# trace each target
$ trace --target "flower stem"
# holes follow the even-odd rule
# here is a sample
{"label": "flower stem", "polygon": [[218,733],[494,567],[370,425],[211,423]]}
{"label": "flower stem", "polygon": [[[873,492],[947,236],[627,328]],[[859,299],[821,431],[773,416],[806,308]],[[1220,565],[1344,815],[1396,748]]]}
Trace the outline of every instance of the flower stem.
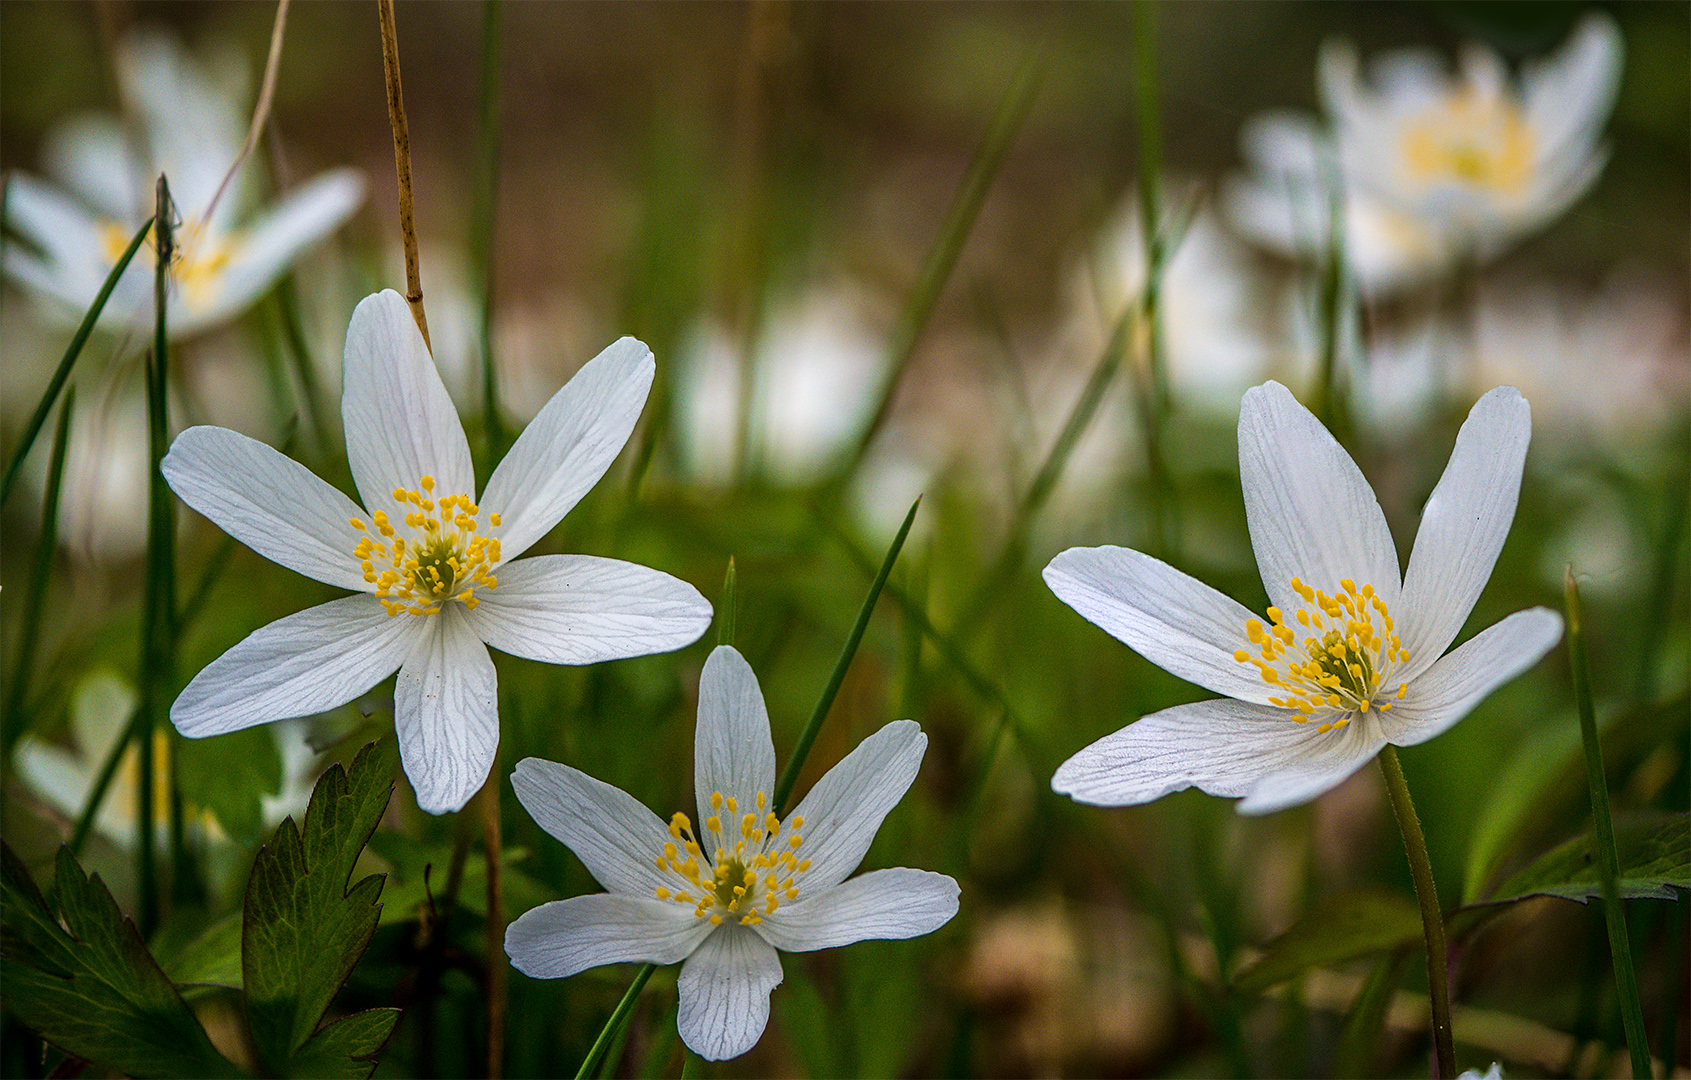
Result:
{"label": "flower stem", "polygon": [[1161,175],[1162,148],[1158,78],[1156,4],[1151,0],[1139,0],[1135,7],[1135,87],[1138,142],[1138,204],[1144,253],[1145,281],[1139,303],[1138,340],[1143,346],[1145,364],[1138,393],[1148,472],[1152,483],[1150,509],[1152,550],[1166,559],[1172,557],[1174,545],[1173,512],[1174,490],[1163,448],[1167,418],[1172,402],[1163,346],[1160,289],[1170,250],[1163,226]]}
{"label": "flower stem", "polygon": [[1395,748],[1389,742],[1380,752],[1378,759],[1404,843],[1421,912],[1426,947],[1432,1016],[1432,1030],[1437,1067],[1435,1076],[1443,1080],[1454,1080],[1456,1075],[1452,1029],[1444,926],[1424,837]]}
{"label": "flower stem", "polygon": [[418,260],[411,172],[408,127],[404,109],[393,0],[377,0],[382,42],[388,109],[393,133],[401,230],[406,264],[407,282],[406,298],[426,346],[432,351],[424,307]]}
{"label": "flower stem", "polygon": [[1595,717],[1582,624],[1582,603],[1571,565],[1565,575],[1565,605],[1569,658],[1585,755],[1593,814],[1593,834],[1598,854],[1605,915],[1621,1015],[1635,1079],[1649,1080],[1653,1073],[1628,934],[1618,888],[1619,865],[1607,787]]}
{"label": "flower stem", "polygon": [[12,491],[23,462],[45,422],[47,416],[64,386],[112,291],[151,230],[154,220],[149,218],[139,229],[112,269],[72,338],[42,397],[24,428],[13,456],[0,483],[0,504],[4,503]]}
{"label": "flower stem", "polygon": [[802,766],[849,668],[881,592],[907,536],[921,501],[919,496],[911,507],[888,551],[861,607],[858,616],[818,702],[776,784],[772,797],[773,810],[777,817],[784,817],[788,799]]}
{"label": "flower stem", "polygon": [[502,456],[505,446],[505,435],[498,405],[497,375],[492,349],[492,311],[495,274],[493,256],[499,172],[500,47],[502,7],[499,0],[484,0],[482,39],[480,103],[480,151],[471,224],[472,258],[481,288],[480,331],[485,438],[490,469]]}
{"label": "flower stem", "polygon": [[68,430],[75,399],[75,388],[73,384],[66,392],[54,436],[42,509],[42,519],[25,595],[17,653],[5,699],[5,711],[0,720],[0,756],[10,760],[11,750],[24,727],[23,712],[27,696],[30,670],[33,666],[38,644],[47,583],[51,574],[57,543],[58,512],[68,440]]}
{"label": "flower stem", "polygon": [[600,1065],[610,1046],[630,1018],[636,1000],[656,968],[655,964],[648,963],[641,966],[632,982],[591,1047],[576,1075],[577,1080],[597,1075]]}

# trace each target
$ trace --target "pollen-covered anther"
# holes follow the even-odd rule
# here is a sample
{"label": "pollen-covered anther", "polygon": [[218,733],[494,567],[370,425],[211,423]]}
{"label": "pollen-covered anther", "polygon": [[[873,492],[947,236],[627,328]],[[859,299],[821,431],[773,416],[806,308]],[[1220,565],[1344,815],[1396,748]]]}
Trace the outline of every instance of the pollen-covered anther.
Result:
{"label": "pollen-covered anther", "polygon": [[[403,522],[411,537],[398,533],[385,510],[372,511],[369,524],[355,516],[349,522],[361,535],[353,551],[365,581],[375,586],[374,592],[391,618],[405,611],[415,615],[437,614],[446,601],[456,601],[473,610],[481,601],[475,590],[494,590],[499,583],[490,571],[501,561],[499,538],[480,534],[480,508],[465,494],[451,493],[433,497],[436,481],[432,476],[422,476],[416,489],[394,488],[390,495],[403,511]],[[489,514],[489,523],[496,528],[501,521],[498,514]]]}
{"label": "pollen-covered anther", "polygon": [[[759,812],[738,813],[738,799],[713,791],[707,801],[712,811],[727,811],[729,828],[735,833],[731,847],[723,832],[725,821],[720,813],[710,813],[702,822],[709,844],[701,844],[693,833],[690,819],[683,813],[674,813],[668,825],[670,839],[653,864],[660,873],[674,874],[696,891],[684,894],[659,885],[654,894],[661,900],[671,900],[693,909],[693,915],[719,926],[728,917],[743,925],[758,925],[782,904],[799,898],[799,878],[809,867],[809,860],[799,861],[791,852],[799,846],[804,819],[797,815],[785,824],[770,810],[767,793],[758,792],[753,800]],[[708,871],[700,860],[707,846],[711,852]],[[691,856],[684,864],[677,859],[683,849]]]}
{"label": "pollen-covered anther", "polygon": [[[1293,711],[1293,719],[1302,724],[1321,715],[1320,733],[1344,728],[1355,713],[1385,712],[1404,696],[1408,684],[1399,682],[1395,695],[1380,693],[1391,666],[1408,662],[1409,655],[1397,633],[1387,606],[1370,583],[1358,586],[1352,578],[1340,579],[1339,590],[1330,596],[1294,577],[1289,585],[1302,602],[1289,621],[1279,607],[1268,607],[1269,628],[1255,618],[1247,620],[1243,635],[1256,652],[1241,647],[1232,653],[1236,662],[1255,665],[1264,681],[1287,693],[1267,698],[1270,704]],[[1311,631],[1299,640],[1291,626],[1292,622]]]}

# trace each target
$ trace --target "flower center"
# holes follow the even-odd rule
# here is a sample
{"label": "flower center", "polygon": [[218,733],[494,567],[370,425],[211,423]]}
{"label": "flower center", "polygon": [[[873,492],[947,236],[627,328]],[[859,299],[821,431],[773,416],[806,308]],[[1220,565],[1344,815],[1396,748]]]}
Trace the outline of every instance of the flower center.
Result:
{"label": "flower center", "polygon": [[[1295,576],[1289,584],[1303,600],[1292,620],[1307,632],[1299,643],[1298,634],[1278,607],[1267,608],[1271,628],[1254,618],[1246,621],[1245,635],[1258,654],[1242,648],[1234,652],[1236,662],[1255,664],[1265,681],[1287,691],[1286,697],[1269,697],[1271,704],[1296,711],[1294,718],[1301,724],[1320,714],[1322,732],[1344,727],[1356,712],[1389,711],[1394,702],[1381,699],[1380,686],[1392,664],[1409,661],[1386,604],[1367,583],[1359,591],[1352,579],[1341,579],[1341,591],[1332,596],[1312,589]],[[1399,683],[1394,696],[1400,701],[1406,693],[1407,683]]]}
{"label": "flower center", "polygon": [[1530,182],[1534,137],[1519,108],[1510,101],[1482,100],[1470,92],[1458,96],[1447,104],[1425,112],[1409,124],[1401,141],[1403,160],[1411,178],[1426,186],[1445,180],[1506,195],[1520,193]]}
{"label": "flower center", "polygon": [[[392,618],[405,611],[418,616],[437,614],[446,600],[458,600],[472,610],[479,602],[474,593],[475,588],[495,589],[499,581],[490,573],[500,560],[500,539],[477,534],[479,509],[464,493],[433,497],[434,477],[422,476],[417,490],[395,488],[391,496],[404,508],[404,524],[411,536],[402,535],[383,510],[373,512],[371,526],[355,516],[349,523],[363,534],[352,554],[360,561],[365,580],[376,586],[375,594]],[[499,513],[489,513],[489,524],[497,528],[501,523]]]}
{"label": "flower center", "polygon": [[[208,238],[203,222],[192,222],[178,229],[176,236],[176,251],[170,269],[171,278],[182,288],[185,301],[192,307],[201,307],[213,298],[213,287],[230,259],[232,245],[225,238]],[[127,248],[133,235],[115,222],[107,221],[99,229],[106,262],[114,266]],[[156,251],[156,241],[150,233],[146,245]]]}
{"label": "flower center", "polygon": [[777,910],[781,902],[799,898],[798,882],[812,862],[797,858],[804,818],[795,816],[785,826],[767,809],[768,797],[760,791],[756,796],[756,812],[741,813],[736,799],[714,791],[711,797],[712,814],[704,820],[704,843],[695,837],[690,819],[683,812],[675,812],[668,827],[671,838],[655,861],[656,868],[677,878],[676,888],[658,886],[655,897],[691,907],[696,918],[709,918],[714,926],[729,918],[743,925],[755,925]]}

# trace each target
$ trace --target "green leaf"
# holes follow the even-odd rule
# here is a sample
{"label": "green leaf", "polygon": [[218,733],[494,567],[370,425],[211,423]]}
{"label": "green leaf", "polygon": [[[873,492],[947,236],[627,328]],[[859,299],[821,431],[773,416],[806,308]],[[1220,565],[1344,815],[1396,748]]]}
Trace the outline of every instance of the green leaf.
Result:
{"label": "green leaf", "polygon": [[[1616,820],[1615,836],[1620,865],[1618,884],[1619,897],[1677,899],[1676,889],[1691,890],[1691,814],[1680,814],[1667,818]],[[1587,833],[1559,845],[1501,884],[1491,903],[1501,903],[1538,895],[1556,896],[1584,903],[1603,894],[1598,866],[1592,850],[1592,836]]]}
{"label": "green leaf", "polygon": [[135,1076],[215,1077],[237,1075],[240,1071],[214,1048],[201,1025],[149,953],[132,921],[122,914],[99,875],[86,876],[67,847],[60,846],[57,863],[56,896],[62,926],[11,848],[0,843],[0,954],[5,958],[5,998],[7,1007],[48,1041],[67,1053],[109,1069]]}
{"label": "green leaf", "polygon": [[1318,902],[1292,926],[1265,945],[1263,957],[1233,977],[1234,988],[1246,993],[1255,993],[1299,975],[1310,967],[1334,964],[1418,942],[1423,934],[1419,909],[1413,901],[1395,893],[1357,892],[1338,895]]}
{"label": "green leaf", "polygon": [[383,875],[370,875],[347,889],[353,866],[384,812],[392,792],[395,763],[392,741],[364,746],[347,770],[336,764],[317,783],[301,829],[285,818],[271,843],[257,854],[245,896],[242,942],[242,962],[249,1028],[258,1057],[277,1075],[294,1075],[296,1070],[337,1075],[368,1075],[374,1065],[351,1053],[331,1063],[325,1055],[348,1046],[367,1046],[370,1032],[361,1027],[313,1044],[320,1022],[331,1001],[367,947],[378,923]]}
{"label": "green leaf", "polygon": [[180,987],[197,986],[218,986],[238,989],[242,988],[241,943],[242,929],[240,912],[233,912],[214,921],[197,936],[180,947],[167,952],[155,937],[155,947],[160,948],[159,964],[171,981]]}
{"label": "green leaf", "polygon": [[375,1057],[389,1037],[400,1015],[399,1009],[379,1008],[352,1014],[327,1025],[300,1048],[289,1065],[288,1075],[297,1077],[360,1078],[368,1076],[375,1066]]}
{"label": "green leaf", "polygon": [[239,844],[247,846],[262,840],[264,827],[261,797],[280,793],[283,766],[273,731],[265,725],[230,733],[215,739],[183,739],[174,744],[179,763],[178,780],[183,797],[190,803],[210,810],[226,833]]}

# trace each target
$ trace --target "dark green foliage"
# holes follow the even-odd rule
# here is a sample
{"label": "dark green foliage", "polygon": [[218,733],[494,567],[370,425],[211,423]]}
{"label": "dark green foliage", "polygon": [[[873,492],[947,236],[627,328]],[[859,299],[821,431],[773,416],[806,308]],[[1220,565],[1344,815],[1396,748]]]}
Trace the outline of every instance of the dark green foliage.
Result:
{"label": "dark green foliage", "polygon": [[1408,897],[1382,892],[1354,892],[1331,897],[1311,907],[1297,922],[1266,945],[1263,957],[1233,978],[1235,988],[1251,994],[1298,976],[1310,967],[1337,963],[1402,946],[1419,940],[1421,932],[1419,909]]}
{"label": "dark green foliage", "polygon": [[[1622,898],[1678,898],[1674,888],[1691,891],[1691,815],[1679,814],[1666,819],[1618,820],[1614,826],[1619,864],[1618,892]],[[1573,838],[1542,855],[1525,868],[1505,881],[1496,892],[1495,901],[1510,901],[1537,895],[1557,896],[1583,903],[1602,894],[1598,866],[1593,855],[1590,833]]]}

